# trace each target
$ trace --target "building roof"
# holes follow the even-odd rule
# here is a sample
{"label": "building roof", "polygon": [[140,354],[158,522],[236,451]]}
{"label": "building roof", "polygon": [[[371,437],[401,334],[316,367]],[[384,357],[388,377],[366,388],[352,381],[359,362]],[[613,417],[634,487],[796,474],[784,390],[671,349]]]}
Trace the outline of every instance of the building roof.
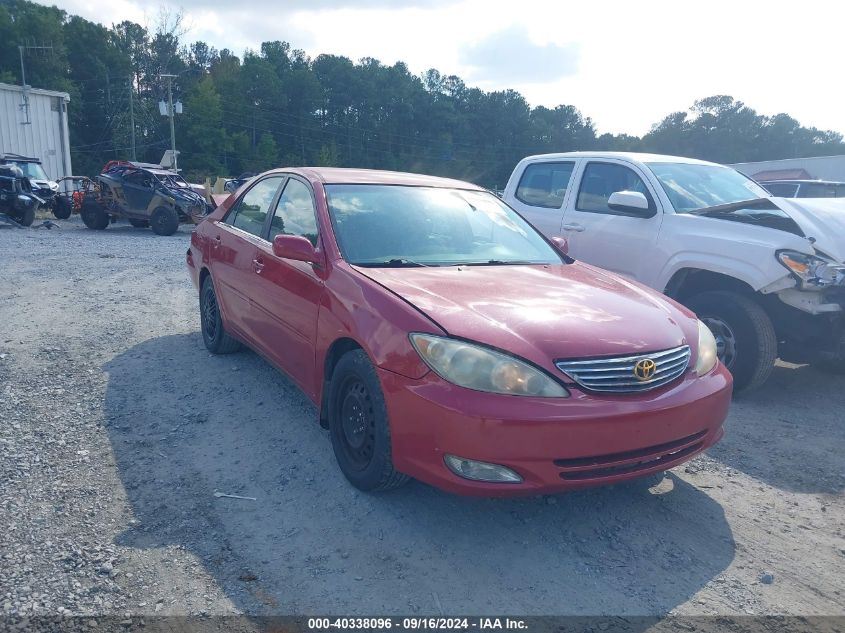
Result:
{"label": "building roof", "polygon": [[[66,101],[70,101],[70,95],[66,92],[48,90],[37,88],[27,87],[27,94],[38,94],[46,96],[58,97],[63,99]],[[14,92],[23,92],[23,87],[19,85],[0,83],[0,90],[4,90]]]}

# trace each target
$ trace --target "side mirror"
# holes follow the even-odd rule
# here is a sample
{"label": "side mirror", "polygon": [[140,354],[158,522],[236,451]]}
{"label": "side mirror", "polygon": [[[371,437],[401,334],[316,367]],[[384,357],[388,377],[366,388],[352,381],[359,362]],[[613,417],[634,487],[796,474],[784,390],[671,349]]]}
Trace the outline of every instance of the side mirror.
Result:
{"label": "side mirror", "polygon": [[568,255],[568,242],[566,238],[559,236],[551,237],[551,241],[554,245],[558,251],[564,255]]}
{"label": "side mirror", "polygon": [[280,234],[274,237],[272,246],[273,254],[278,257],[311,263],[317,263],[319,259],[314,247],[308,239],[301,236]]}
{"label": "side mirror", "polygon": [[649,209],[649,204],[648,200],[644,194],[640,192],[630,191],[618,191],[611,194],[608,200],[608,206],[611,210],[629,213],[643,217],[650,217],[654,215],[654,211]]}

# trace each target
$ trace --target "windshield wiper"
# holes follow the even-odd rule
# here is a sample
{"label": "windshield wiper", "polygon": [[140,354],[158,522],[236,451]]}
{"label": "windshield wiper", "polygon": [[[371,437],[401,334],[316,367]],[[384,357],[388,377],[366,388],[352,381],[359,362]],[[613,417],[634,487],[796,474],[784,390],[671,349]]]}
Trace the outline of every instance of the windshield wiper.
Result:
{"label": "windshield wiper", "polygon": [[481,266],[504,265],[525,265],[534,264],[539,263],[525,260],[503,260],[491,259],[486,261],[462,262],[455,265],[461,266]]}
{"label": "windshield wiper", "polygon": [[759,206],[769,206],[772,208],[778,208],[769,198],[755,198],[752,199],[717,205],[682,212],[693,215],[706,215],[726,213],[739,209],[748,208]]}
{"label": "windshield wiper", "polygon": [[439,266],[436,264],[426,264],[403,258],[395,258],[381,262],[368,262],[354,263],[354,265],[365,267],[393,267],[397,268],[406,267],[430,267]]}

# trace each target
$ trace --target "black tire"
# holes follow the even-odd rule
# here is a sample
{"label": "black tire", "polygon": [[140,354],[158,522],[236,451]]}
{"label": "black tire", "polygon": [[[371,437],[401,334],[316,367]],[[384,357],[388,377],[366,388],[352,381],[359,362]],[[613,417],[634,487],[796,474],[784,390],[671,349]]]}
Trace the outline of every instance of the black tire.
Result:
{"label": "black tire", "polygon": [[63,220],[71,217],[73,208],[70,200],[64,196],[56,195],[54,198],[52,211],[55,218]]}
{"label": "black tire", "polygon": [[150,218],[150,225],[154,233],[158,235],[165,236],[173,235],[179,229],[179,218],[175,209],[167,207],[161,206],[154,210]]}
{"label": "black tire", "polygon": [[333,448],[340,469],[353,486],[364,491],[383,491],[399,487],[409,480],[408,476],[396,471],[393,465],[391,436],[385,401],[375,369],[364,351],[359,349],[347,352],[338,362],[333,371],[329,385],[328,410],[329,429]]}
{"label": "black tire", "polygon": [[97,201],[86,197],[83,202],[81,210],[81,215],[83,222],[87,228],[94,230],[104,230],[108,225],[110,220],[108,215],[105,210]]}
{"label": "black tire", "polygon": [[28,227],[32,225],[35,219],[36,208],[33,206],[26,209],[22,212],[20,216],[19,223],[23,226]]}
{"label": "black tire", "polygon": [[239,351],[241,347],[240,342],[230,336],[225,330],[211,277],[207,276],[202,284],[199,301],[200,305],[201,329],[204,343],[207,349],[214,354],[227,354]]}
{"label": "black tire", "polygon": [[139,219],[129,218],[128,221],[131,226],[135,228],[147,228],[150,226],[150,222],[147,220],[143,220]]}
{"label": "black tire", "polygon": [[766,381],[771,373],[777,356],[777,339],[771,320],[762,308],[751,299],[730,291],[710,291],[693,296],[685,303],[711,329],[719,344],[719,358],[734,376],[734,390],[750,390],[758,387]]}

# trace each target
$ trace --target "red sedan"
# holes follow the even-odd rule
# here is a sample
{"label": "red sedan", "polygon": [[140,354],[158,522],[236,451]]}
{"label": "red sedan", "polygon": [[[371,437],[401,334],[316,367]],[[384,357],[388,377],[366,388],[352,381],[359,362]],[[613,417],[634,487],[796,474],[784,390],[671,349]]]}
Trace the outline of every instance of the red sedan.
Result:
{"label": "red sedan", "polygon": [[568,258],[564,240],[548,241],[498,197],[466,182],[409,174],[328,168],[270,170],[248,182],[195,229],[186,262],[199,293],[202,335],[212,353],[234,352],[244,343],[290,376],[316,404],[343,474],[362,491],[396,487],[412,477],[453,492],[483,495],[537,494],[615,482],[670,468],[705,450],[720,438],[731,395],[732,377],[717,361],[713,335],[692,313],[669,299],[638,284]]}

